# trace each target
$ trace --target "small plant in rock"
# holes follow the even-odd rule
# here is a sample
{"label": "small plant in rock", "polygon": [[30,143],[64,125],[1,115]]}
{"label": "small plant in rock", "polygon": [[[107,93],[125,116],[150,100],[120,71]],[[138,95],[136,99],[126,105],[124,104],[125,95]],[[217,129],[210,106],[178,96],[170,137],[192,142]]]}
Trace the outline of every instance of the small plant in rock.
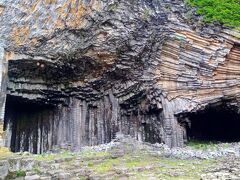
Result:
{"label": "small plant in rock", "polygon": [[45,153],[38,155],[37,154],[34,158],[37,160],[53,160],[57,158],[61,158],[70,157],[74,156],[75,154],[69,151],[62,151],[62,152],[55,154],[49,153]]}
{"label": "small plant in rock", "polygon": [[20,169],[21,170],[17,170],[16,173],[16,177],[22,177],[26,176],[26,172]]}
{"label": "small plant in rock", "polygon": [[37,166],[36,164],[33,168],[33,170],[34,172],[39,174],[40,172],[38,164]]}
{"label": "small plant in rock", "polygon": [[87,148],[82,150],[77,154],[80,156],[84,158],[87,158],[100,157],[108,156],[109,154],[108,152],[104,151],[99,151],[99,152],[89,149],[91,148]]}
{"label": "small plant in rock", "polygon": [[151,13],[149,9],[145,9],[143,13],[143,19],[146,20],[150,17]]}
{"label": "small plant in rock", "polygon": [[209,149],[213,149],[217,146],[218,142],[214,141],[210,141],[196,140],[190,140],[190,141],[186,143],[186,145],[195,149],[204,150]]}
{"label": "small plant in rock", "polygon": [[93,162],[89,162],[88,165],[88,167],[93,167],[94,166]]}

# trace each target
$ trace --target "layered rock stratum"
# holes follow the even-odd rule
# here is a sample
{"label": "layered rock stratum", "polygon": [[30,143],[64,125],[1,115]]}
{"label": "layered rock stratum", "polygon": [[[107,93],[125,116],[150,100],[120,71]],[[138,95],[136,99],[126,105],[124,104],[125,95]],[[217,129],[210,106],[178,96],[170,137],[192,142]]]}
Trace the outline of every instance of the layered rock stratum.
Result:
{"label": "layered rock stratum", "polygon": [[187,136],[186,130],[189,125],[188,114],[201,110],[208,106],[224,103],[229,107],[235,109],[239,108],[240,78],[240,33],[223,27],[217,23],[208,25],[204,25],[199,17],[194,14],[194,9],[187,7],[182,1],[152,0],[40,0],[31,1],[0,0],[0,28],[1,90],[1,119],[4,119],[5,137],[4,143],[14,151],[29,151],[35,153],[39,153],[61,148],[76,150],[83,146],[100,144],[109,142],[115,137],[117,133],[128,134],[137,139],[150,142],[162,142],[171,147],[176,146],[183,146]]}

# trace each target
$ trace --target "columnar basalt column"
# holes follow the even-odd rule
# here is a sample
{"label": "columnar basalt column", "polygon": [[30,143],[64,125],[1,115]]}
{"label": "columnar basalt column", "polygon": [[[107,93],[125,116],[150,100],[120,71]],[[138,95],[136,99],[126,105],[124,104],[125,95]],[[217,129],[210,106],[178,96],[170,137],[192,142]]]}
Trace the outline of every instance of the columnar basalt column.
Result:
{"label": "columnar basalt column", "polygon": [[165,144],[166,144],[170,147],[179,146],[177,147],[182,147],[184,144],[184,136],[185,128],[181,126],[182,125],[178,122],[178,118],[175,116],[177,109],[178,111],[178,106],[182,103],[181,100],[177,101],[176,103],[174,102],[168,101],[168,99],[162,96],[163,112],[163,126],[165,135],[164,136]]}
{"label": "columnar basalt column", "polygon": [[4,146],[5,143],[4,142],[5,137],[4,128],[4,120],[5,108],[6,96],[7,78],[7,64],[5,56],[4,49],[0,47],[0,146]]}

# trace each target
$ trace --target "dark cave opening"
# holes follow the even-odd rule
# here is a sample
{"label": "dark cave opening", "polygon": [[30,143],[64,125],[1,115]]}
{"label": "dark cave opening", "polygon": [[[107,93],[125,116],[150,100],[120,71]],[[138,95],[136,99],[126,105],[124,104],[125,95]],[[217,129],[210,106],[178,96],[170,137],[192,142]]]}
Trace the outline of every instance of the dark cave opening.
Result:
{"label": "dark cave opening", "polygon": [[53,106],[45,104],[41,102],[33,101],[20,97],[13,96],[7,95],[5,112],[4,125],[4,129],[5,131],[10,124],[11,130],[10,148],[12,152],[19,152],[22,148],[24,151],[28,151],[30,144],[31,140],[33,145],[32,144],[33,153],[37,153],[37,145],[39,140],[38,129],[44,129],[42,128],[48,129],[48,120],[43,118],[43,116],[53,109]]}
{"label": "dark cave opening", "polygon": [[189,121],[189,125],[187,127],[187,132],[188,140],[206,141],[223,142],[236,142],[240,141],[240,114],[238,114],[237,109],[236,109],[222,105],[221,106],[213,107],[209,107],[203,110],[193,113],[188,116]]}

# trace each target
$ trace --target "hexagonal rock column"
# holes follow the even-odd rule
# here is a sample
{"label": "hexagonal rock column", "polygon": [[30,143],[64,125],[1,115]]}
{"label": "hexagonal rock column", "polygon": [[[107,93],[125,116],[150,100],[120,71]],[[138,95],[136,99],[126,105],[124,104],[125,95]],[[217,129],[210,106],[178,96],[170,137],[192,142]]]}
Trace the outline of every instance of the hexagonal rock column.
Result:
{"label": "hexagonal rock column", "polygon": [[4,146],[4,130],[3,126],[5,109],[6,95],[7,77],[7,64],[4,53],[4,50],[1,46],[0,48],[0,146]]}

